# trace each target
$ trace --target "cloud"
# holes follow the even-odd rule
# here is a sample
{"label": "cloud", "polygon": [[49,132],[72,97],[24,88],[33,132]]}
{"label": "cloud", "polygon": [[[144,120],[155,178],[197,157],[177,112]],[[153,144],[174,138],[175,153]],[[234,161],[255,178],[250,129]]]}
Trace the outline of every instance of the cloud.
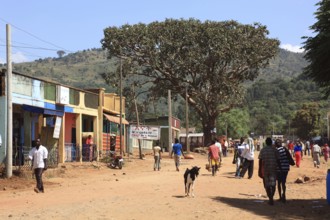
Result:
{"label": "cloud", "polygon": [[22,52],[18,52],[13,54],[12,55],[12,62],[18,63],[30,61],[29,60]]}
{"label": "cloud", "polygon": [[[29,62],[28,61],[30,60],[21,52],[15,52],[17,53],[13,53],[11,57],[13,63]],[[0,57],[0,62],[1,64],[5,64],[7,62],[6,57]]]}
{"label": "cloud", "polygon": [[304,49],[301,48],[301,46],[297,46],[296,44],[296,46],[289,44],[282,44],[281,43],[280,48],[293,52],[297,53],[301,53],[304,52]]}

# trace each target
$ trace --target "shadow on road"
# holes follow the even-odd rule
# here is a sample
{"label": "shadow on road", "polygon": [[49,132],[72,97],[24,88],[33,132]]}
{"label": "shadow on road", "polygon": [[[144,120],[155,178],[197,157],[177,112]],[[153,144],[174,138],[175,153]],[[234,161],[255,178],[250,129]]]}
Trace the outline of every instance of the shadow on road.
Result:
{"label": "shadow on road", "polygon": [[175,195],[172,197],[179,198],[186,198],[186,196],[180,195]]}
{"label": "shadow on road", "polygon": [[264,218],[275,219],[314,219],[330,219],[330,205],[327,204],[326,200],[288,200],[285,204],[276,200],[273,206],[268,204],[268,198],[251,198],[247,199],[237,198],[219,197],[215,197],[211,199],[213,199],[219,202],[227,204],[230,206],[235,207],[243,211],[251,212],[259,216]]}

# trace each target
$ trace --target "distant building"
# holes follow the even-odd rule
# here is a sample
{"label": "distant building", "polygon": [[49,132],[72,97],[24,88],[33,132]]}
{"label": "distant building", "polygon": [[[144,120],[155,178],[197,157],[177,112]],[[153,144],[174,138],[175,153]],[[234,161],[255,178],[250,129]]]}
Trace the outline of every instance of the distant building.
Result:
{"label": "distant building", "polygon": [[171,124],[172,124],[171,128],[172,136],[172,143],[169,143],[169,117],[167,116],[160,116],[160,117],[145,119],[144,121],[144,125],[148,125],[159,126],[160,128],[160,143],[161,147],[166,149],[166,151],[168,151],[172,149],[172,145],[174,142],[174,138],[179,138],[181,123],[180,119],[177,118],[172,116]]}

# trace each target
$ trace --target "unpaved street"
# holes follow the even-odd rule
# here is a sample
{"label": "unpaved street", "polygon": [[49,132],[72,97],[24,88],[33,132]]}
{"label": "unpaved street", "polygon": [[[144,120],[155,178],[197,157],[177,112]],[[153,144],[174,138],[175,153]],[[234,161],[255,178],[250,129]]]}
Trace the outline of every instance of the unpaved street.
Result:
{"label": "unpaved street", "polygon": [[[195,159],[183,160],[180,172],[175,171],[174,162],[166,155],[162,160],[162,170],[153,172],[153,155],[147,155],[145,160],[141,160],[135,157],[126,160],[126,164],[122,170],[109,169],[101,163],[67,164],[61,169],[65,172],[59,176],[44,177],[45,187],[45,194],[33,192],[34,180],[25,180],[25,186],[13,188],[2,186],[8,182],[0,178],[0,219],[125,219],[129,220],[160,219],[258,219],[330,219],[330,207],[326,202],[326,167],[324,163],[320,169],[313,168],[310,157],[304,157],[301,168],[291,167],[287,185],[287,204],[276,201],[274,206],[268,205],[261,179],[257,175],[257,160],[255,160],[255,172],[252,179],[234,179],[234,173],[235,167],[232,163],[232,154],[225,158],[219,174],[214,177],[204,168],[207,161],[207,156],[194,153]],[[184,197],[183,173],[185,169],[194,165],[202,166],[201,171],[195,186],[195,198]],[[294,183],[296,178],[304,175],[310,177],[311,181],[301,184]],[[278,193],[274,199],[278,198]]]}

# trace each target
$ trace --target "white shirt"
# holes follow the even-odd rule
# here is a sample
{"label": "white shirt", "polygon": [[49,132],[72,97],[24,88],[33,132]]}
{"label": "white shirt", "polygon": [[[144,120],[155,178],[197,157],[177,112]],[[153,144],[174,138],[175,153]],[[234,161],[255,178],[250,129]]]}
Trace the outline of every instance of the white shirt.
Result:
{"label": "white shirt", "polygon": [[313,147],[313,152],[316,153],[320,153],[321,151],[321,149],[319,145],[318,144],[314,144]]}
{"label": "white shirt", "polygon": [[33,169],[38,168],[45,168],[44,159],[47,159],[48,155],[48,150],[44,146],[40,145],[38,150],[37,151],[36,147],[32,148],[29,153],[29,157],[32,161],[33,158]]}
{"label": "white shirt", "polygon": [[215,146],[219,148],[219,152],[223,152],[222,151],[221,143],[219,142],[215,142]]}
{"label": "white shirt", "polygon": [[254,151],[253,146],[249,146],[248,144],[245,144],[245,147],[243,152],[242,153],[242,157],[247,158],[245,159],[252,161],[250,160],[254,160]]}
{"label": "white shirt", "polygon": [[154,156],[160,156],[161,148],[160,146],[154,146],[153,150],[154,152]]}

